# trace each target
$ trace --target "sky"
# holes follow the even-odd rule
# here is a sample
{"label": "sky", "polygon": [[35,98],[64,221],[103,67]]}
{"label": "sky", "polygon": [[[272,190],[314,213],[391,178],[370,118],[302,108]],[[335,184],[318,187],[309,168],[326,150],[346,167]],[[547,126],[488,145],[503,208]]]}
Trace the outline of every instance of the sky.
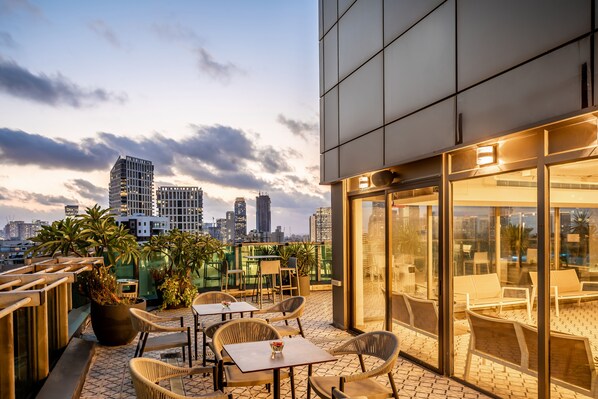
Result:
{"label": "sky", "polygon": [[248,229],[255,229],[255,198],[261,191],[271,195],[272,227],[282,226],[286,234],[303,234],[309,231],[308,217],[319,207],[330,205],[329,187],[319,185],[319,129],[317,0],[240,0],[138,1],[126,0],[68,1],[0,0],[0,228],[10,220],[56,220],[64,217],[64,204],[108,206],[109,172],[120,154],[151,160],[155,168],[155,186],[199,186],[204,192],[204,222],[211,222],[233,209],[235,197],[246,197],[248,211]]}

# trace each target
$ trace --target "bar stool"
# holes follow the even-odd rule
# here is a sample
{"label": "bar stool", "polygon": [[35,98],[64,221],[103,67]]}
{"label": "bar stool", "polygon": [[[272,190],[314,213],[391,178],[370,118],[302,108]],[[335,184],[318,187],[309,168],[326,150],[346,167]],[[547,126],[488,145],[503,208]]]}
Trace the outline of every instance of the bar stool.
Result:
{"label": "bar stool", "polygon": [[[299,282],[297,274],[297,258],[291,256],[288,260],[288,267],[281,267],[280,270],[281,275],[280,278],[280,283],[281,301],[285,299],[283,294],[284,290],[289,290],[291,296],[301,296]],[[288,284],[283,284],[283,273],[286,272],[288,277]],[[293,295],[293,290],[296,290],[296,295]],[[293,285],[293,277],[295,282],[295,285]]]}
{"label": "bar stool", "polygon": [[[221,290],[232,295],[237,294],[245,299],[246,291],[245,270],[241,269],[230,269],[228,261],[225,259],[222,263],[221,276],[222,279]],[[230,290],[230,292],[228,287],[229,279],[231,275],[235,276],[235,284],[239,287],[237,291]]]}
{"label": "bar stool", "polygon": [[268,285],[269,279],[267,278],[269,275],[272,282],[272,286],[271,288],[273,296],[273,302],[276,303],[276,291],[280,292],[282,296],[281,288],[279,284],[277,288],[277,277],[281,277],[280,270],[281,265],[280,260],[262,260],[259,265],[258,286],[258,292],[259,298],[258,302],[261,306],[263,299],[263,280],[266,276],[266,289],[268,289]]}
{"label": "bar stool", "polygon": [[117,279],[117,296],[121,297],[130,298],[138,298],[138,280],[134,279]]}

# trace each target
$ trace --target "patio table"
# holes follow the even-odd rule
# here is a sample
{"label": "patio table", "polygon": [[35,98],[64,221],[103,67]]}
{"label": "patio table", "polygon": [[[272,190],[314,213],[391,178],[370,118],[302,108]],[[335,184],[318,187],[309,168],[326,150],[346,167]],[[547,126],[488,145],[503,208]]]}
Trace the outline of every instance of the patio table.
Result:
{"label": "patio table", "polygon": [[259,371],[273,370],[273,395],[274,399],[280,399],[280,372],[281,368],[309,365],[319,363],[336,361],[337,359],[328,352],[320,348],[305,338],[299,337],[292,338],[283,338],[284,346],[283,352],[272,357],[270,345],[270,341],[259,341],[224,345],[224,349],[237,366],[243,373]]}

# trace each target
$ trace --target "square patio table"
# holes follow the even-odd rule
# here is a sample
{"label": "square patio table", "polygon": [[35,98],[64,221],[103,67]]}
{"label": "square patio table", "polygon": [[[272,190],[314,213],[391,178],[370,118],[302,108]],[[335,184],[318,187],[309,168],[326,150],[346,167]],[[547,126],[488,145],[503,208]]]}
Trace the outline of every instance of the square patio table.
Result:
{"label": "square patio table", "polygon": [[249,372],[273,370],[273,395],[274,399],[280,399],[280,369],[283,368],[308,365],[335,361],[338,360],[327,351],[320,348],[305,338],[299,337],[292,338],[283,338],[284,346],[283,352],[272,357],[270,345],[271,340],[231,344],[224,345],[224,349],[230,357],[243,373]]}
{"label": "square patio table", "polygon": [[235,313],[239,313],[243,318],[243,313],[249,312],[253,317],[253,313],[259,309],[254,306],[246,302],[238,301],[240,302],[231,302],[228,308],[224,307],[221,303],[209,304],[204,304],[192,305],[192,309],[194,313],[198,316],[202,316],[215,315],[222,314],[222,320],[224,321],[227,315],[231,315]]}

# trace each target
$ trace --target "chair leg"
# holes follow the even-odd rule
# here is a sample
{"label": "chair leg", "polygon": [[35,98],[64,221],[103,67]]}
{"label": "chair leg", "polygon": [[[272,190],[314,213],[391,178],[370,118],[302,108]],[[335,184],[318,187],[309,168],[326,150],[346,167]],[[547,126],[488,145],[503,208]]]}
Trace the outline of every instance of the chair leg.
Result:
{"label": "chair leg", "polygon": [[207,338],[204,331],[203,337],[202,354],[203,355],[202,366],[206,367],[206,361],[207,349],[206,351],[207,343]]}
{"label": "chair leg", "polygon": [[140,348],[143,340],[144,332],[141,332],[139,336],[139,337],[135,351],[134,356],[135,357],[137,357],[139,353]]}
{"label": "chair leg", "polygon": [[194,338],[195,350],[194,352],[196,361],[198,357],[198,351],[197,347],[198,341],[197,337],[198,333],[198,317],[195,313],[194,316]]}
{"label": "chair leg", "polygon": [[145,336],[144,334],[142,343],[138,356],[141,357],[143,356],[144,348],[145,350],[146,343],[149,333],[147,332],[145,332]]}
{"label": "chair leg", "polygon": [[398,393],[394,380],[392,372],[389,372],[388,374],[390,383],[393,393],[393,398],[398,399],[399,399]]}
{"label": "chair leg", "polygon": [[[192,366],[192,362],[191,345],[191,338],[189,330],[188,329],[187,340],[188,356],[188,360],[189,368],[193,367]],[[183,350],[183,361],[184,359],[184,348]]]}
{"label": "chair leg", "polygon": [[308,371],[307,390],[307,399],[310,399],[311,395],[311,391],[310,378],[312,374],[312,366],[310,363],[308,366]]}
{"label": "chair leg", "polygon": [[295,387],[294,378],[294,368],[292,367],[290,367],[290,379],[291,389],[292,399],[296,399]]}

